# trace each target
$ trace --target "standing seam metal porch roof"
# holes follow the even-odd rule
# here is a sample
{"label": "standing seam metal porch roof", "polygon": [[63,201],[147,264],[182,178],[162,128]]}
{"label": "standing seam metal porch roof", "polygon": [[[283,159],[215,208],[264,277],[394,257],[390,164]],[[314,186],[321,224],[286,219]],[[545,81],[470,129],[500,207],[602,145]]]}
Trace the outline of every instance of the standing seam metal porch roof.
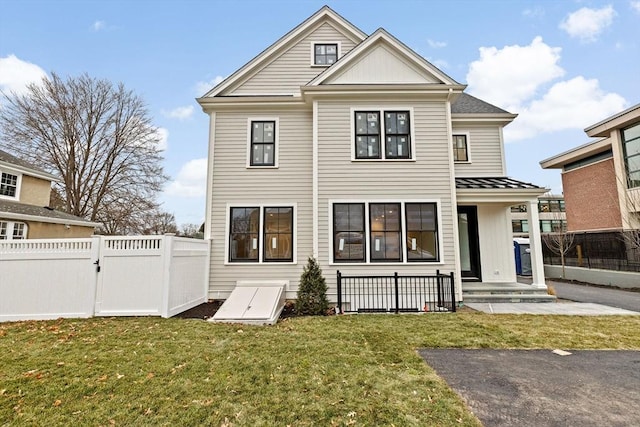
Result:
{"label": "standing seam metal porch roof", "polygon": [[533,184],[520,181],[507,177],[455,177],[456,185],[456,189],[544,189],[540,187]]}

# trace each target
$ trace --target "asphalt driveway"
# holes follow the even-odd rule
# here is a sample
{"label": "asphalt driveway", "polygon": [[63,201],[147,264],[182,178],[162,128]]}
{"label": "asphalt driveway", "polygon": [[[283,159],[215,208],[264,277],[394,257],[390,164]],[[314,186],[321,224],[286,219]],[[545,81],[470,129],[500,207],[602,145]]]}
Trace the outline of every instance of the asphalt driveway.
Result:
{"label": "asphalt driveway", "polygon": [[593,351],[589,350],[569,351],[571,355],[559,355],[549,350],[422,349],[418,352],[424,359],[465,401],[472,411],[485,426],[640,426],[640,351]]}

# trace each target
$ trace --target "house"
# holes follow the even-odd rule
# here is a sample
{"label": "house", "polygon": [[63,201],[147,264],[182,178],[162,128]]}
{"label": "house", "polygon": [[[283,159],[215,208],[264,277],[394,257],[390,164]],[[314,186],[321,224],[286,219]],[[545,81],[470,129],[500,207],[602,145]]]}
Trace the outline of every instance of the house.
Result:
{"label": "house", "polygon": [[55,210],[50,207],[51,187],[52,182],[59,182],[58,178],[7,152],[0,150],[0,240],[56,238],[89,237],[100,224],[88,221],[79,217]]}
{"label": "house", "polygon": [[[564,197],[561,195],[546,194],[539,197],[537,206],[539,218],[539,227],[541,233],[546,233],[563,231],[567,230],[566,214]],[[514,237],[527,238],[529,235],[529,224],[527,218],[527,205],[517,205],[511,207],[511,211],[512,229]]]}
{"label": "house", "polygon": [[585,231],[614,231],[640,229],[640,103],[585,129],[586,134],[590,137],[598,139],[541,161],[542,169],[561,169],[563,188],[566,206],[567,229],[572,232]]}
{"label": "house", "polygon": [[[354,275],[433,275],[438,271],[454,274],[456,299],[462,300],[463,280],[505,285],[516,284],[510,213],[510,206],[526,204],[529,223],[538,223],[537,197],[548,190],[506,176],[502,129],[517,116],[463,92],[466,86],[452,79],[382,28],[367,35],[326,5],[197,100],[210,119],[205,237],[211,240],[210,298],[226,298],[239,283],[285,282],[287,298],[295,298],[302,269],[310,255],[317,258],[329,285],[329,299],[337,300],[337,272]],[[539,229],[532,229],[533,286],[545,287]]]}

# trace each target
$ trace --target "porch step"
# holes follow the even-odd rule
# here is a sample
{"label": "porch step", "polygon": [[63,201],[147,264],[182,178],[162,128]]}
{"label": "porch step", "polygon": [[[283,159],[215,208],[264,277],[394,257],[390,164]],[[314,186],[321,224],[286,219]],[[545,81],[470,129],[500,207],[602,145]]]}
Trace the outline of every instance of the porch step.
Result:
{"label": "porch step", "polygon": [[535,288],[530,285],[512,284],[475,284],[463,283],[462,290],[463,302],[467,303],[480,302],[509,302],[513,303],[524,302],[556,302],[556,297],[547,293],[546,289]]}

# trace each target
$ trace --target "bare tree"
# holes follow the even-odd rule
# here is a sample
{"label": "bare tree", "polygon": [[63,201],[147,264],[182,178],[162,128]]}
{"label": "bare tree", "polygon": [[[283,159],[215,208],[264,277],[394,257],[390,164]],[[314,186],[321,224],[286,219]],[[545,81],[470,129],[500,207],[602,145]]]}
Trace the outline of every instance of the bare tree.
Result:
{"label": "bare tree", "polygon": [[567,232],[564,223],[561,219],[561,215],[554,213],[555,220],[552,220],[552,224],[560,224],[560,226],[553,229],[552,232],[542,234],[542,239],[547,248],[557,255],[561,256],[562,276],[561,274],[562,279],[565,279],[565,256],[572,247],[573,247],[574,243],[575,234]]}
{"label": "bare tree", "polygon": [[129,223],[156,205],[155,200],[167,178],[163,173],[161,152],[158,147],[159,135],[141,98],[125,88],[122,84],[115,85],[109,81],[92,78],[85,74],[64,80],[55,73],[38,84],[30,84],[25,94],[3,94],[4,100],[0,109],[0,145],[45,169],[60,176],[62,181],[56,191],[66,212],[105,224],[105,231],[109,233],[126,233],[129,226],[122,220],[127,217]]}
{"label": "bare tree", "polygon": [[168,212],[163,212],[158,209],[154,209],[143,216],[140,227],[136,230],[139,234],[149,235],[150,234],[157,235],[169,233],[177,234],[178,230],[176,223],[175,216]]}
{"label": "bare tree", "polygon": [[185,237],[189,237],[199,239],[204,239],[204,223],[200,226],[196,224],[192,223],[181,224],[180,231],[180,235]]}

